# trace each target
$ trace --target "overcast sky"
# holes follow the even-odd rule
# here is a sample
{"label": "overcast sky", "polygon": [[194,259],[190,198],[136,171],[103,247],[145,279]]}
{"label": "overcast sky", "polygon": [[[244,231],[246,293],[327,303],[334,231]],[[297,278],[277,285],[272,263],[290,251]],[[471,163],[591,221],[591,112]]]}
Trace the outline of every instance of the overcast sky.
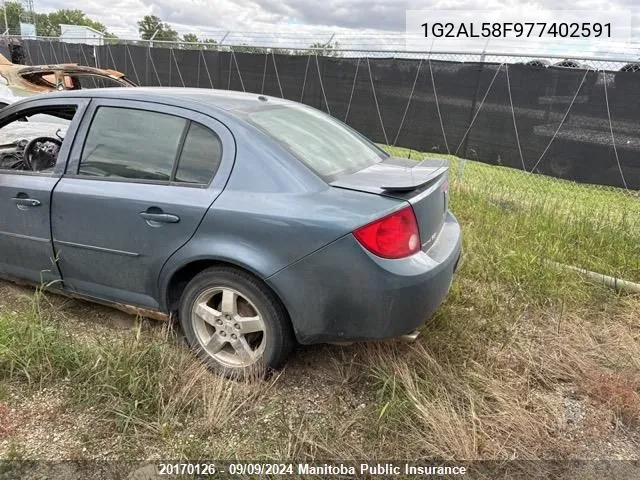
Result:
{"label": "overcast sky", "polygon": [[[136,22],[145,15],[154,14],[170,24],[182,34],[192,32],[202,37],[219,39],[227,30],[260,32],[277,31],[286,38],[294,39],[305,35],[328,39],[334,31],[346,38],[351,34],[405,32],[405,11],[413,9],[499,9],[505,7],[523,7],[535,9],[590,9],[595,10],[636,9],[637,0],[575,0],[560,3],[556,0],[438,0],[430,1],[378,0],[254,0],[84,0],[80,2],[68,0],[35,0],[37,11],[48,11],[64,8],[80,8],[92,18],[106,25],[110,31],[123,38],[134,38],[138,36]],[[230,37],[228,43],[241,42]],[[584,19],[595,23],[597,18]]]}

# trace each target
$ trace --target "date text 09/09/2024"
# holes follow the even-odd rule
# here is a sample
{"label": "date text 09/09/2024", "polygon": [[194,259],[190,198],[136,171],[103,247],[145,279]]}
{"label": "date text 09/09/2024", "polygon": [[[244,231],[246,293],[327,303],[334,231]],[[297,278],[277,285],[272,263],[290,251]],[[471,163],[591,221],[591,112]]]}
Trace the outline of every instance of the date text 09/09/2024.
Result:
{"label": "date text 09/09/2024", "polygon": [[392,463],[362,463],[358,465],[338,463],[325,464],[293,463],[229,463],[223,464],[211,462],[183,462],[173,463],[169,462],[157,465],[157,472],[158,476],[171,475],[187,475],[202,478],[223,474],[233,476],[272,475],[276,476],[285,475],[319,475],[323,476],[342,475],[359,475],[380,476],[398,475],[431,476],[435,475],[464,476],[467,472],[466,466],[438,465],[415,465],[406,463],[399,465]]}
{"label": "date text 09/09/2024", "polygon": [[533,22],[484,22],[480,24],[469,23],[436,22],[422,24],[425,38],[536,38],[549,37],[572,38],[611,38],[611,23],[601,23],[583,22],[579,23]]}

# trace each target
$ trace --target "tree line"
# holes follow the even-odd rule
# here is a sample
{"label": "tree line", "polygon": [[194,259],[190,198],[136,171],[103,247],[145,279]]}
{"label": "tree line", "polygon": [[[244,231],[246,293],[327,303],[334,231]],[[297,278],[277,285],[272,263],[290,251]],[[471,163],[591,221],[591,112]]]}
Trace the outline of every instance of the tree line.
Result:
{"label": "tree line", "polygon": [[[14,0],[8,0],[0,8],[0,23],[3,27],[1,33],[20,35],[20,23],[35,23],[36,35],[48,37],[57,37],[61,35],[61,25],[78,25],[90,27],[104,34],[107,39],[117,39],[116,35],[109,31],[105,25],[90,18],[81,9],[62,9],[48,13],[33,13],[26,10],[22,2]],[[170,46],[185,48],[218,49],[219,45],[215,39],[205,38],[200,38],[194,33],[187,33],[180,36],[178,32],[168,24],[155,15],[146,15],[137,22],[138,30],[141,40],[150,40],[162,42],[170,42]],[[306,53],[306,50],[297,51],[290,49],[257,47],[249,45],[234,46],[234,51],[240,53],[259,53],[296,54]],[[335,50],[339,48],[338,42],[324,44],[319,42],[308,46],[317,50],[317,54],[326,56],[337,55]]]}
{"label": "tree line", "polygon": [[[181,43],[198,44],[189,46],[206,49],[217,49],[218,45],[216,39],[199,39],[197,35],[193,33],[188,33],[180,37],[177,31],[168,24],[155,15],[147,15],[137,22],[140,35],[142,40],[153,40],[167,42],[171,42],[180,45]],[[300,54],[307,53],[307,50],[297,50],[278,48],[270,48],[246,45],[233,46],[234,51],[240,53],[259,53],[292,54]],[[309,45],[309,48],[317,49],[319,55],[330,56],[339,54],[335,50],[339,48],[338,42],[331,43],[316,43]]]}
{"label": "tree line", "polygon": [[20,23],[35,23],[36,27],[36,34],[39,36],[60,36],[61,32],[60,25],[62,24],[87,26],[103,33],[106,37],[113,36],[102,23],[88,18],[84,12],[78,9],[62,9],[49,13],[36,13],[32,16],[24,7],[22,3],[14,0],[5,2],[0,8],[0,25],[3,26],[2,33],[15,34],[20,34]]}

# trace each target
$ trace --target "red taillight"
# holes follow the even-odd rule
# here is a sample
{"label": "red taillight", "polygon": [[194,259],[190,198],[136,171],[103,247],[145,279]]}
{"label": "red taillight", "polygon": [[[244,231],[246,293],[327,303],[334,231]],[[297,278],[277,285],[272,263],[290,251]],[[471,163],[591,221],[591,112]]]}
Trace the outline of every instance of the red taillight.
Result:
{"label": "red taillight", "polygon": [[393,259],[405,257],[416,253],[420,248],[420,239],[417,222],[412,207],[409,206],[357,229],[353,233],[357,240],[368,250],[378,256]]}

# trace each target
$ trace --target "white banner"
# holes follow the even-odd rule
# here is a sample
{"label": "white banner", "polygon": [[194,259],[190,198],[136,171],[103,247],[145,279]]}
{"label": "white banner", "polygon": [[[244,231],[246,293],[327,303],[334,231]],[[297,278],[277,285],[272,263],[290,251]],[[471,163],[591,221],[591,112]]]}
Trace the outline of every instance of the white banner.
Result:
{"label": "white banner", "polygon": [[530,42],[560,45],[579,45],[629,42],[632,37],[631,10],[541,10],[529,8],[485,10],[406,10],[406,34],[407,50],[429,50],[433,45],[450,47],[463,46],[468,49],[470,45],[480,46],[497,43],[503,45],[522,45]]}

